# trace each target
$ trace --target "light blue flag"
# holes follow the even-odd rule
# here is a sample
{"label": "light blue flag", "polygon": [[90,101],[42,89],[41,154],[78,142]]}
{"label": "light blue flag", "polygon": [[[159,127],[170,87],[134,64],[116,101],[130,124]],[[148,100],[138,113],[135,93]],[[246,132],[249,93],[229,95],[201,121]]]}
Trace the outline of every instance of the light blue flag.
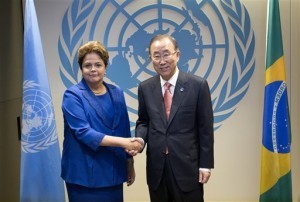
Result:
{"label": "light blue flag", "polygon": [[20,202],[60,202],[65,201],[63,180],[60,177],[60,161],[61,159],[53,106],[50,90],[41,40],[35,8],[33,0],[26,0],[24,30],[24,57],[23,90],[22,120],[21,153],[21,167],[20,190]]}

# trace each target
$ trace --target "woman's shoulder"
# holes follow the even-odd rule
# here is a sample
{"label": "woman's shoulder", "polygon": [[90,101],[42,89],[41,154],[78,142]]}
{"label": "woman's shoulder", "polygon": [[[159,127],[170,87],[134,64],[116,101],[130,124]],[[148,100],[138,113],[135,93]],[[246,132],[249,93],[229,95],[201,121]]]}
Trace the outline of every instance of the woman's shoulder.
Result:
{"label": "woman's shoulder", "polygon": [[80,88],[78,84],[79,83],[75,84],[74,84],[66,89],[65,92],[66,93],[71,92],[75,92],[79,90]]}
{"label": "woman's shoulder", "polygon": [[66,89],[64,93],[64,97],[74,97],[74,96],[76,97],[81,96],[82,93],[81,92],[86,89],[84,85],[83,86],[82,82],[78,82],[80,83],[74,84]]}

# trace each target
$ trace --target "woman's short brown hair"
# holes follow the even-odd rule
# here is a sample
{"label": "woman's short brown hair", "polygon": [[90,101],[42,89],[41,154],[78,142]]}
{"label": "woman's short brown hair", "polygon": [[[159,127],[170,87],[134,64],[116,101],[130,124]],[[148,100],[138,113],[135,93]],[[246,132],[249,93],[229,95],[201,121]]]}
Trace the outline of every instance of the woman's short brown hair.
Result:
{"label": "woman's short brown hair", "polygon": [[101,43],[98,41],[89,41],[81,46],[78,51],[78,63],[80,67],[81,70],[82,68],[82,64],[84,59],[86,55],[90,53],[94,53],[98,54],[103,61],[105,65],[106,68],[108,64],[109,56],[108,51],[107,51],[105,46]]}

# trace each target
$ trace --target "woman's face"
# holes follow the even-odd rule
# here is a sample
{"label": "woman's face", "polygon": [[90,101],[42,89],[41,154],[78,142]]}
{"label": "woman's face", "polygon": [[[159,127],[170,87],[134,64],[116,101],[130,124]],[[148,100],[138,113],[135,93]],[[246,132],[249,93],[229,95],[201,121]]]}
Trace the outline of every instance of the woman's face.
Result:
{"label": "woman's face", "polygon": [[96,85],[103,82],[103,79],[105,75],[106,69],[106,67],[103,60],[102,60],[98,54],[91,52],[93,53],[88,53],[84,58],[82,65],[82,73],[83,77],[88,84],[91,85]]}

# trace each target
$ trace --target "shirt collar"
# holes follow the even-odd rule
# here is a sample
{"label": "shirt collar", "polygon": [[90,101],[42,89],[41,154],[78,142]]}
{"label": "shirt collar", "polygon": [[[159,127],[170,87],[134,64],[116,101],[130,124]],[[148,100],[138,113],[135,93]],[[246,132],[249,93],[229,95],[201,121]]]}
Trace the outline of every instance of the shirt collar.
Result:
{"label": "shirt collar", "polygon": [[166,82],[168,82],[173,86],[175,87],[178,77],[179,73],[178,67],[176,67],[174,75],[167,81],[165,80],[160,76],[160,80],[161,86],[162,88]]}

